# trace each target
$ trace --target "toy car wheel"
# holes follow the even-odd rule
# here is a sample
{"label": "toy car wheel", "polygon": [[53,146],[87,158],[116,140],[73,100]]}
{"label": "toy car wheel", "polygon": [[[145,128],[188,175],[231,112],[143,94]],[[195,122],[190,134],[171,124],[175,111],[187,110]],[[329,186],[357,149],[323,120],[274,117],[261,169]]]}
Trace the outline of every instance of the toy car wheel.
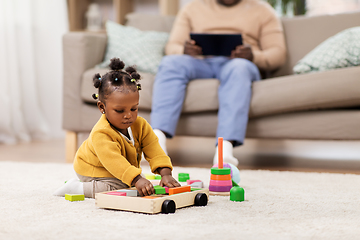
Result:
{"label": "toy car wheel", "polygon": [[165,200],[162,205],[162,213],[168,214],[169,213],[175,213],[176,207],[176,205],[174,201],[172,200]]}
{"label": "toy car wheel", "polygon": [[198,193],[195,197],[195,201],[194,205],[197,206],[206,206],[208,202],[208,198],[206,194],[204,193]]}

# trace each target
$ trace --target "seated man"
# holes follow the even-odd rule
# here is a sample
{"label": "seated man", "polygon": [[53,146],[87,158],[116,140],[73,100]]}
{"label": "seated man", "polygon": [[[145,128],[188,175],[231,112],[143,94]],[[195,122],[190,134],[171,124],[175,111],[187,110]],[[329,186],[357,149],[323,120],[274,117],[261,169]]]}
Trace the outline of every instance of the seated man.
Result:
{"label": "seated man", "polygon": [[[266,2],[259,0],[193,0],[180,11],[174,23],[166,49],[166,54],[161,63],[154,83],[151,119],[151,124],[159,139],[160,144],[166,153],[166,139],[174,136],[184,100],[187,84],[195,79],[217,78],[220,82],[218,93],[219,103],[217,137],[224,137],[223,149],[224,162],[231,163],[237,165],[238,161],[233,155],[233,147],[242,145],[245,137],[252,91],[251,86],[253,81],[261,80],[259,70],[267,71],[276,69],[284,63],[286,58],[286,49],[282,26],[280,21],[272,7]],[[232,51],[231,56],[201,56],[202,50],[190,37],[190,32],[201,33],[241,33],[244,45],[239,45]],[[214,157],[214,163],[217,163],[217,146]]]}

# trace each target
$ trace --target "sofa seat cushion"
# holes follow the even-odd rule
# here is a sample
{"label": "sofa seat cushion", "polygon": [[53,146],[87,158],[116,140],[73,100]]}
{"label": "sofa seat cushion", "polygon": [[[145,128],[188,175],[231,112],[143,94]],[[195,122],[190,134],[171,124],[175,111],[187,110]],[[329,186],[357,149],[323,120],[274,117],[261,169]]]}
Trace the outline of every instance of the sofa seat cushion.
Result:
{"label": "sofa seat cushion", "polygon": [[[187,88],[186,99],[184,103],[182,113],[188,113],[200,112],[217,111],[218,109],[218,101],[217,90],[219,83],[217,79],[203,79],[199,80],[191,81]],[[81,97],[84,102],[92,104],[96,104],[96,100],[92,99],[92,94],[97,93],[97,89],[94,88],[92,80],[94,75],[99,72],[101,76],[110,70],[107,69],[93,68],[84,72],[81,83]],[[151,111],[153,85],[155,78],[154,74],[148,73],[139,72],[142,78],[141,77],[140,83],[142,87],[140,94],[139,110],[144,110]]]}

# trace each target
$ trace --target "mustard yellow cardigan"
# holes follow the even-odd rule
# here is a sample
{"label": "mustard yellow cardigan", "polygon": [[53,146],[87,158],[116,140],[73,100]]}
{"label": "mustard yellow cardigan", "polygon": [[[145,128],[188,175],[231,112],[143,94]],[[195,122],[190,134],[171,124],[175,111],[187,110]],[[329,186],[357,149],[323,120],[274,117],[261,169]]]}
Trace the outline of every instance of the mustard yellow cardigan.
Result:
{"label": "mustard yellow cardigan", "polygon": [[157,169],[161,167],[167,167],[172,169],[171,159],[164,153],[158,142],[158,139],[149,123],[141,117],[138,117],[131,127],[133,135],[135,146],[122,137],[119,132],[110,125],[106,118],[105,114],[103,114],[92,130],[88,138],[82,144],[77,151],[74,162],[74,170],[80,175],[92,177],[110,177],[119,179],[126,184],[130,186],[134,178],[141,173],[140,163],[142,154],[144,151],[144,158],[148,161],[153,173],[158,173]]}

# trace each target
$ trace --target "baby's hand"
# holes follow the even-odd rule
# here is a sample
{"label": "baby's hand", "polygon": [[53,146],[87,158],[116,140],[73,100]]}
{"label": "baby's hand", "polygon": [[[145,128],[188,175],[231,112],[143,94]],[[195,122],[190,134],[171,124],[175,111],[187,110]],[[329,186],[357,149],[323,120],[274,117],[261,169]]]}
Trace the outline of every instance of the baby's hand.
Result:
{"label": "baby's hand", "polygon": [[180,187],[181,185],[170,175],[166,175],[162,176],[160,183],[160,186],[166,186],[171,188],[172,187]]}
{"label": "baby's hand", "polygon": [[153,186],[151,182],[148,180],[142,177],[136,181],[135,186],[137,190],[140,194],[141,196],[145,196],[155,194],[155,191]]}

